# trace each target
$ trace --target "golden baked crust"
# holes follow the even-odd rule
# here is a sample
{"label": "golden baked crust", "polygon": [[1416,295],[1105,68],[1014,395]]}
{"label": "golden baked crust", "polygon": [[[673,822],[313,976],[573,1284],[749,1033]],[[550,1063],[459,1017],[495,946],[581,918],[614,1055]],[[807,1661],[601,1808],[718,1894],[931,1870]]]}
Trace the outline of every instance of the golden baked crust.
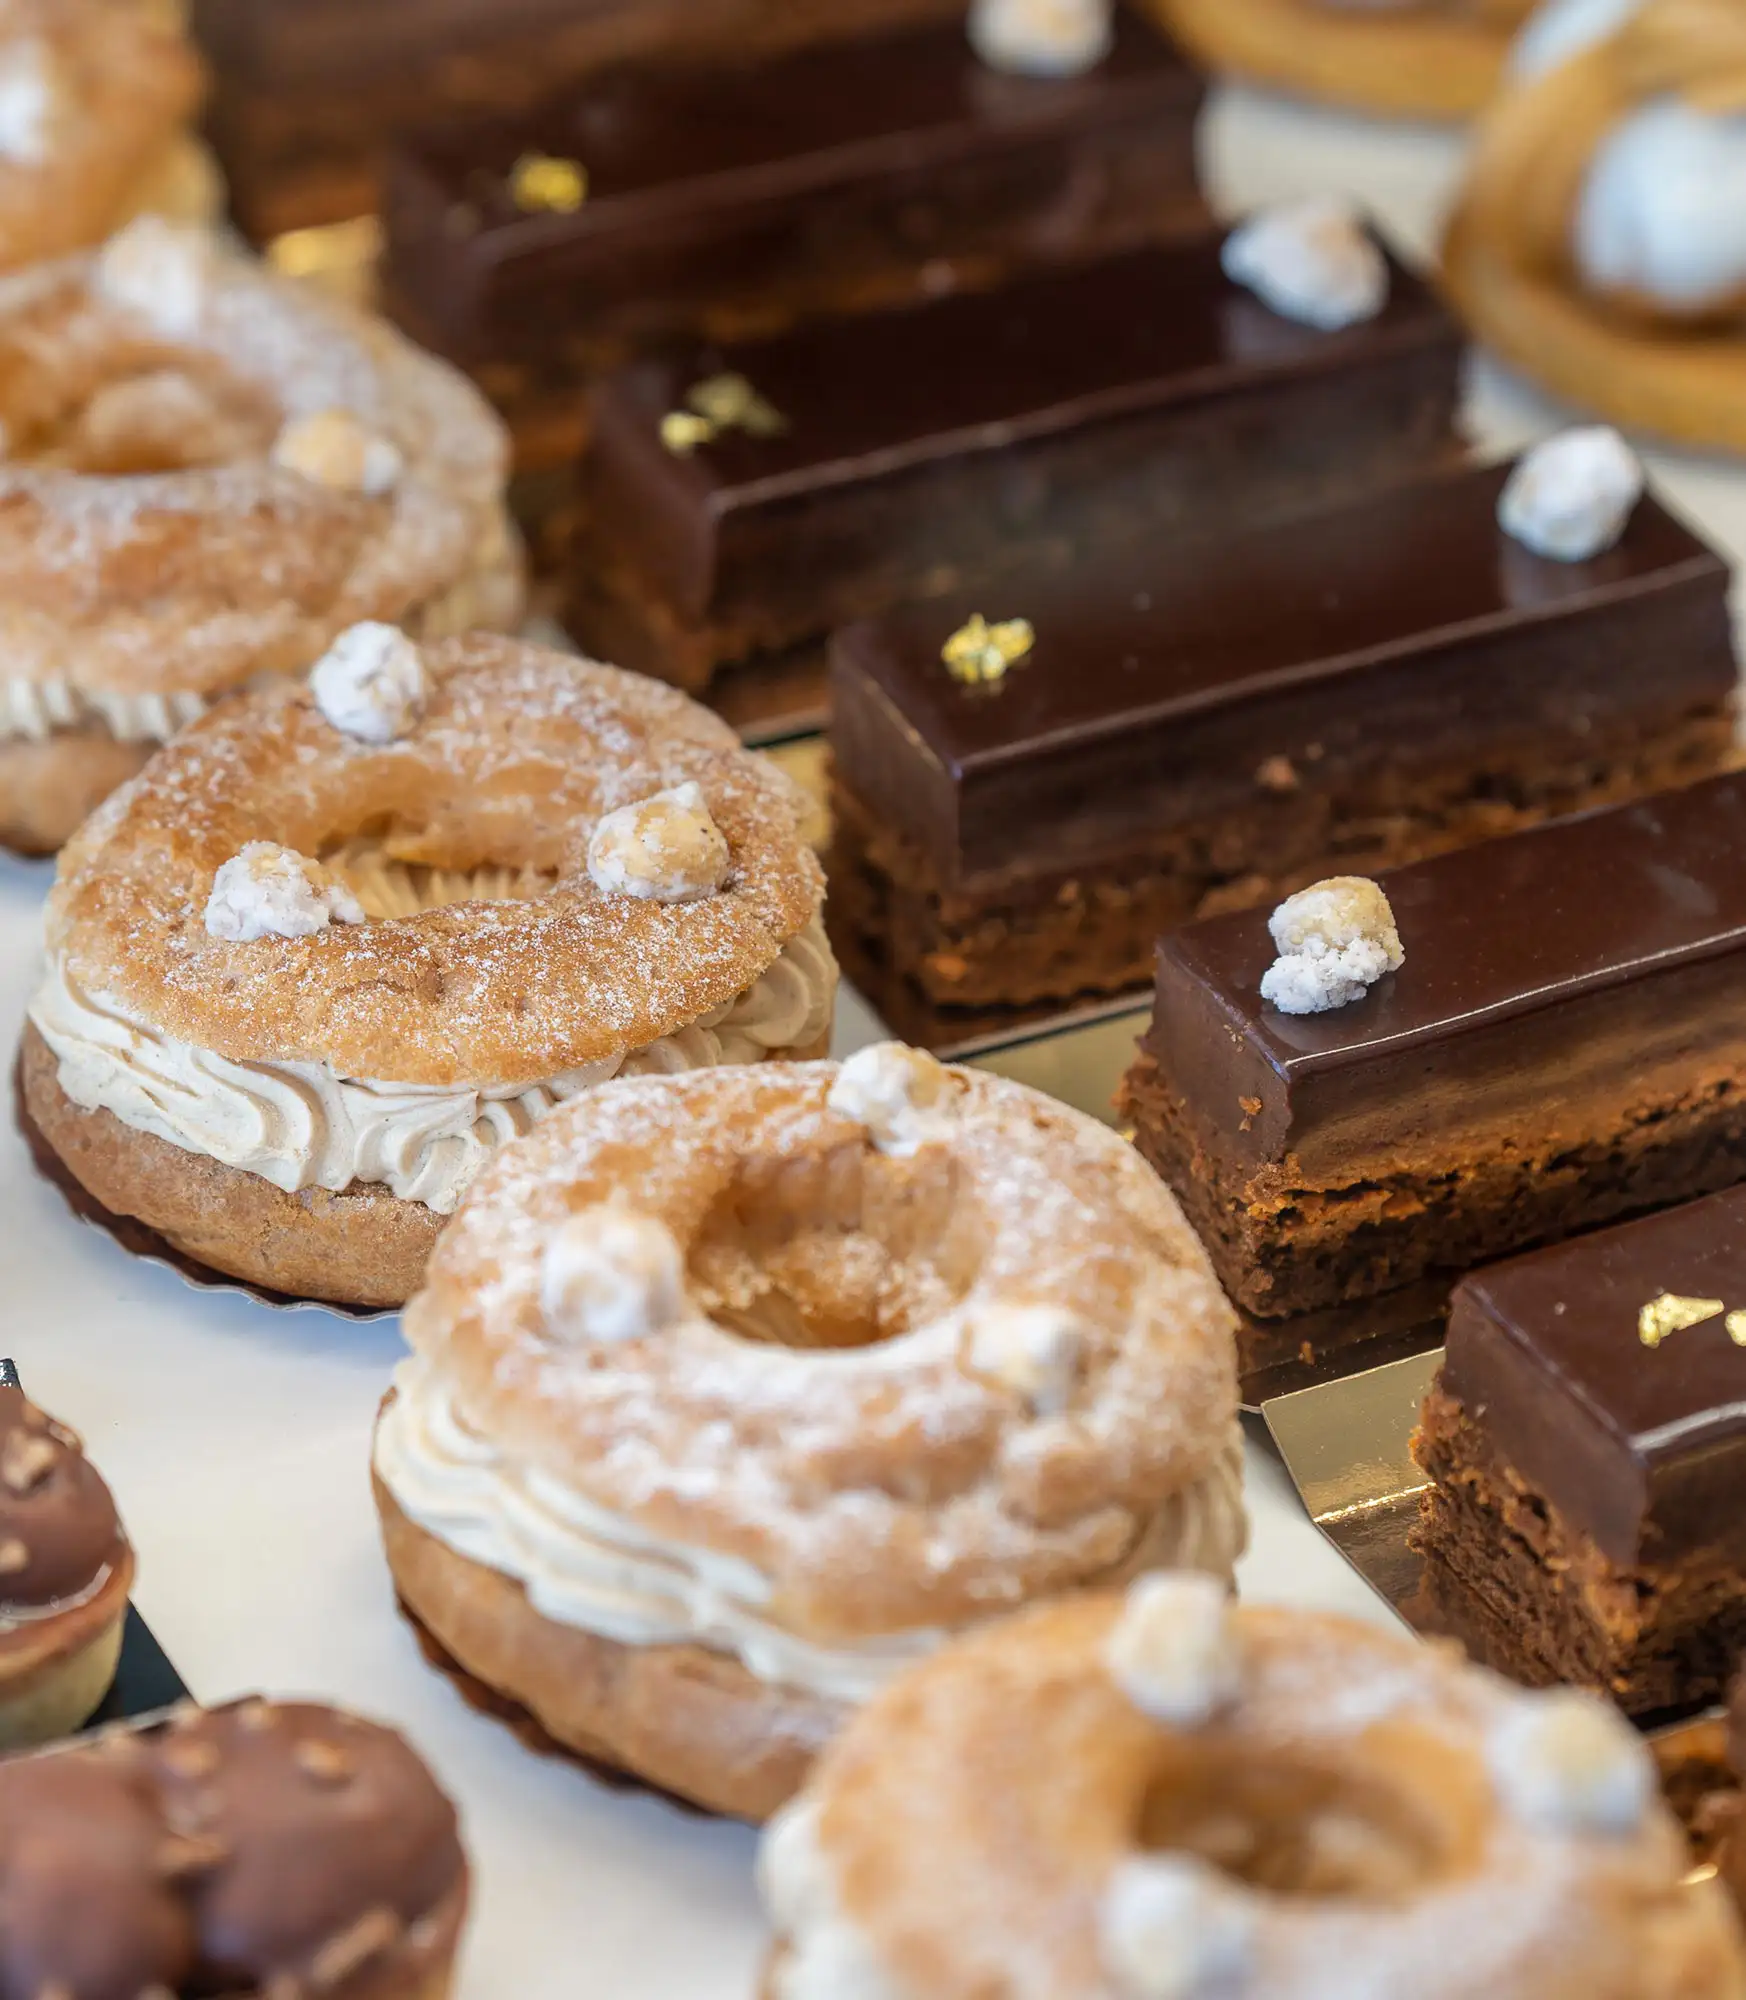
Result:
{"label": "golden baked crust", "polygon": [[[301,687],[277,687],[224,703],[173,741],[66,848],[47,916],[47,945],[86,990],[118,1002],[172,1037],[237,1061],[324,1063],[343,1076],[422,1085],[535,1083],[650,1043],[691,1023],[752,987],[818,912],[823,874],[801,835],[802,799],[776,767],[742,749],[732,730],[671,688],[518,642],[475,635],[427,652],[436,683],[426,716],[407,738],[377,747],[340,736]],[[490,864],[551,877],[546,895],[518,903],[468,903],[295,939],[233,944],[208,936],[202,917],[217,869],[249,842],[264,839],[319,857],[366,833],[405,864],[467,870]],[[683,906],[600,894],[587,872],[588,840],[603,813],[689,779],[699,783],[732,851],[732,871],[722,892]]]}
{"label": "golden baked crust", "polygon": [[152,752],[152,744],[120,743],[100,725],[57,733],[44,742],[0,738],[0,844],[26,856],[45,856],[55,853],[103,800],[142,768]]}
{"label": "golden baked crust", "polygon": [[[1197,1728],[1152,1721],[1122,1689],[1106,1652],[1124,1601],[1100,1596],[1043,1608],[956,1645],[906,1676],[855,1716],[815,1769],[784,1855],[767,1850],[766,1887],[797,1928],[780,1940],[790,2000],[849,1989],[963,2000],[1010,1994],[1116,2000],[1103,1935],[1111,1883],[1124,1864],[1192,1854],[1240,1895],[1253,1932],[1244,1990],[1276,2000],[1350,1992],[1493,2000],[1740,2000],[1746,1967],[1735,1917],[1714,1883],[1688,1888],[1685,1839],[1657,1798],[1636,1823],[1591,1830],[1510,1810],[1496,1776],[1500,1728],[1530,1699],[1445,1650],[1345,1619],[1269,1608],[1234,1610],[1234,1699]],[[811,1963],[863,1970],[864,1982],[796,1978],[810,1930],[831,1930],[836,1949]]]}
{"label": "golden baked crust", "polygon": [[1533,9],[1536,0],[1480,0],[1480,4],[1431,4],[1371,11],[1330,0],[1150,0],[1154,10],[1188,50],[1210,67],[1287,91],[1388,116],[1459,120],[1478,112],[1488,102],[1503,71],[1512,35]]}
{"label": "golden baked crust", "polygon": [[[1233,1317],[1172,1195],[1115,1133],[1025,1088],[973,1070],[941,1070],[937,1138],[906,1158],[875,1147],[865,1125],[830,1106],[838,1065],[775,1063],[605,1084],[552,1113],[488,1163],[437,1248],[404,1323],[419,1367],[441,1382],[459,1421],[515,1466],[540,1472],[638,1537],[750,1565],[761,1579],[758,1620],[823,1649],[957,1628],[1011,1606],[1174,1559],[1227,1573],[1241,1546]],[[684,1259],[690,1314],[678,1330],[604,1348],[553,1346],[540,1302],[544,1248],[572,1212],[624,1199],[670,1230]],[[965,1357],[973,1328],[1015,1308],[1072,1313],[1081,1346],[1060,1402],[1037,1402]]]}
{"label": "golden baked crust", "polygon": [[387,1558],[399,1595],[415,1617],[467,1673],[525,1707],[558,1743],[720,1813],[753,1821],[765,1820],[794,1794],[814,1759],[844,1719],[840,1707],[797,1690],[768,1686],[733,1659],[697,1646],[630,1647],[542,1617],[519,1584],[459,1554],[407,1519],[378,1477],[373,1483]]}
{"label": "golden baked crust", "polygon": [[59,104],[51,110],[42,159],[0,162],[0,269],[15,269],[98,241],[133,210],[140,181],[152,174],[173,135],[197,110],[204,82],[201,62],[163,0],[8,0],[0,30],[0,59],[30,41],[44,47]]}
{"label": "golden baked crust", "polygon": [[1588,171],[1603,140],[1628,113],[1664,96],[1734,112],[1746,103],[1746,18],[1733,0],[1650,0],[1610,37],[1502,93],[1478,129],[1469,172],[1443,240],[1442,263],[1446,289],[1475,335],[1554,394],[1622,426],[1706,449],[1746,454],[1746,338],[1737,313],[1687,325],[1666,324],[1647,306],[1597,299],[1584,287],[1570,257],[1572,226]]}
{"label": "golden baked crust", "polygon": [[[446,1218],[381,1186],[356,1183],[337,1194],[317,1187],[288,1194],[263,1178],[133,1129],[106,1110],[86,1110],[73,1103],[59,1086],[57,1060],[34,1026],[27,1024],[21,1044],[18,1081],[27,1115],[66,1171],[111,1215],[135,1219],[195,1263],[268,1292],[349,1307],[388,1309],[401,1307],[421,1283],[429,1255]],[[795,1052],[803,1058],[824,1053],[818,1049]]]}
{"label": "golden baked crust", "polygon": [[[523,609],[519,560],[502,507],[509,448],[503,428],[470,384],[387,327],[250,262],[176,238],[134,247],[149,267],[137,285],[192,293],[177,303],[188,322],[169,332],[105,290],[106,252],[68,258],[0,284],[0,412],[9,446],[0,474],[0,620],[7,680],[113,695],[224,691],[260,674],[303,671],[349,626],[370,618],[448,633],[460,625],[513,630]],[[381,493],[326,483],[276,462],[273,451],[287,424],[341,410],[400,455],[398,477]],[[193,270],[152,270],[154,254]]]}

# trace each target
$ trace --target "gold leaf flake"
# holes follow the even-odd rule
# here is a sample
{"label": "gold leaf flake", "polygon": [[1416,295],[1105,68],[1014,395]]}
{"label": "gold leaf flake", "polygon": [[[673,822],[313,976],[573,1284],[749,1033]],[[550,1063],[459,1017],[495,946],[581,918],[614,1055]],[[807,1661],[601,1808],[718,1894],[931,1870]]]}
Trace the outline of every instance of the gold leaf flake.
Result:
{"label": "gold leaf flake", "polygon": [[715,427],[708,419],[688,411],[672,411],[663,417],[660,427],[661,443],[671,454],[688,456],[715,435]]}
{"label": "gold leaf flake", "polygon": [[1746,1311],[1736,1310],[1728,1314],[1725,1323],[1726,1329],[1733,1343],[1738,1346],[1746,1347]]}
{"label": "gold leaf flake", "polygon": [[666,450],[685,457],[726,431],[737,429],[755,438],[777,437],[788,429],[785,417],[741,374],[725,373],[697,382],[685,395],[685,408],[669,412],[661,421],[660,435]]}
{"label": "gold leaf flake", "polygon": [[1726,1308],[1724,1300],[1695,1298],[1664,1293],[1641,1309],[1638,1323],[1640,1340],[1646,1348],[1656,1349],[1673,1334],[1706,1322],[1722,1314]]}
{"label": "gold leaf flake", "polygon": [[508,185],[512,199],[523,213],[566,215],[575,214],[587,200],[590,180],[584,167],[575,160],[530,151],[518,159],[510,173]]}
{"label": "gold leaf flake", "polygon": [[1010,668],[1028,656],[1035,646],[1035,632],[1029,621],[1019,618],[992,625],[979,613],[947,640],[940,656],[955,680],[967,686],[993,685],[1002,681]]}

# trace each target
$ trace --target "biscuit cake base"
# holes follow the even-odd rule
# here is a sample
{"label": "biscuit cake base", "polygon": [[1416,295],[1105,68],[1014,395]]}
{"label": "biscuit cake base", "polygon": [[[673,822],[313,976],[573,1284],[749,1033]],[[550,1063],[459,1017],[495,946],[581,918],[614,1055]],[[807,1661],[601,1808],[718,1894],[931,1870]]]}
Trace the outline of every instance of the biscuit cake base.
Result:
{"label": "biscuit cake base", "polygon": [[1633,1715],[1646,1716],[1707,1704],[1722,1697],[1746,1643],[1746,1579],[1722,1556],[1699,1554],[1663,1567],[1648,1561],[1627,1569],[1612,1561],[1507,1463],[1461,1401],[1439,1387],[1428,1397],[1414,1442],[1415,1456],[1431,1478],[1412,1545],[1425,1557],[1424,1598],[1427,1618],[1495,1670],[1530,1686],[1579,1685],[1602,1689]]}
{"label": "biscuit cake base", "polygon": [[791,1797],[843,1718],[837,1705],[797,1689],[772,1687],[730,1657],[696,1645],[632,1647],[547,1619],[533,1607],[520,1583],[457,1553],[408,1519],[381,1481],[372,1481],[390,1570],[405,1609],[467,1675],[526,1710],[558,1745],[718,1813],[761,1823]]}

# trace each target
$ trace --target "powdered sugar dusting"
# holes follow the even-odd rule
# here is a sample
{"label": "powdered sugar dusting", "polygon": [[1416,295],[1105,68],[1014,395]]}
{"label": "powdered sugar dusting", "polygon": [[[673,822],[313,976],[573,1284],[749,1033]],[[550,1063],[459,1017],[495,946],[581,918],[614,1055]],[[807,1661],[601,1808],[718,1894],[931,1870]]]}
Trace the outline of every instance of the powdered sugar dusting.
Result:
{"label": "powdered sugar dusting", "polygon": [[[971,1072],[949,1071],[950,1133],[909,1160],[883,1155],[827,1104],[834,1065],[783,1066],[607,1086],[558,1113],[492,1163],[447,1234],[406,1323],[412,1343],[449,1378],[470,1425],[647,1532],[750,1563],[771,1579],[776,1614],[809,1632],[873,1632],[953,1625],[1153,1559],[1153,1521],[1202,1484],[1222,1488],[1237,1423],[1231,1316],[1171,1196],[1113,1133],[1018,1086]],[[646,1350],[555,1356],[542,1334],[539,1289],[543,1247],[566,1216],[624,1187],[684,1245],[694,1318]],[[993,1304],[1071,1302],[1085,1332],[1070,1398],[1050,1409],[963,1364],[967,1322]],[[831,1325],[861,1345],[780,1345]],[[1241,1541],[1240,1524],[1226,1520],[1225,1566]]]}

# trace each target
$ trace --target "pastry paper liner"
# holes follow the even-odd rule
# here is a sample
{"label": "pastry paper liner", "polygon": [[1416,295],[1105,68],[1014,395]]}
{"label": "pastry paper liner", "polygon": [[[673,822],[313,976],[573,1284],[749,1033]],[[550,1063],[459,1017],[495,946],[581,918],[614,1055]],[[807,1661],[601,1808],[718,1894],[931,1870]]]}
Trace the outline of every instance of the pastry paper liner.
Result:
{"label": "pastry paper liner", "polygon": [[259,1287],[186,1256],[155,1231],[137,1219],[117,1215],[102,1204],[78,1181],[41,1133],[24,1102],[21,1067],[15,1061],[12,1077],[13,1115],[39,1177],[56,1189],[77,1221],[106,1233],[130,1256],[174,1274],[195,1291],[246,1298],[269,1309],[283,1313],[320,1312],[363,1323],[396,1318],[399,1309],[359,1306],[299,1297]]}

